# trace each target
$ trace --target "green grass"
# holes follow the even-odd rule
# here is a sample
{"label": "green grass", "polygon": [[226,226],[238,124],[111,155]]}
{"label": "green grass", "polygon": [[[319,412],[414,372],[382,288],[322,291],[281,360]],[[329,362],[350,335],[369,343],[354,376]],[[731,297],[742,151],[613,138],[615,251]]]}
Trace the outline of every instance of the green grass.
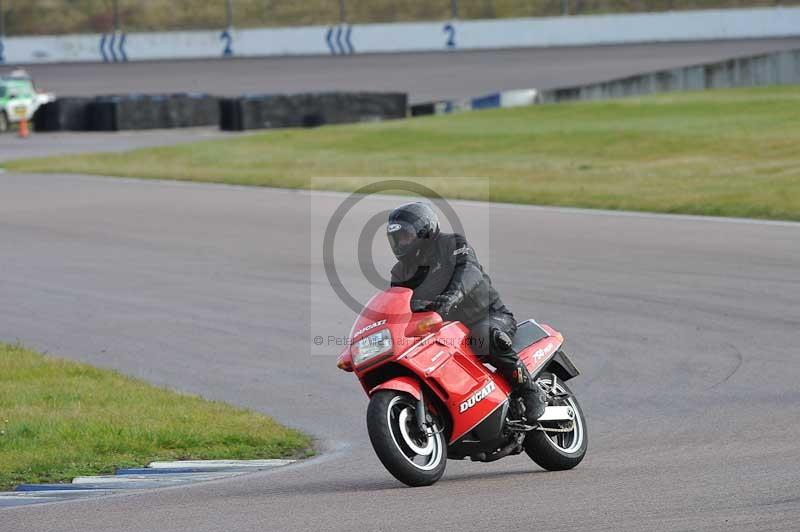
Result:
{"label": "green grass", "polygon": [[219,403],[154,387],[111,371],[44,356],[16,346],[0,344],[0,490],[25,482],[63,482],[80,475],[111,473],[118,467],[141,466],[154,459],[235,459],[301,457],[312,454],[308,436],[281,426],[265,416]]}
{"label": "green grass", "polygon": [[[349,191],[374,178],[407,177],[430,186],[444,196],[522,203],[678,213],[800,220],[800,86],[673,94],[608,102],[551,105],[485,111],[399,121],[292,130],[277,130],[225,140],[108,154],[79,155],[6,162],[10,170],[33,172],[66,172],[300,188],[329,188]],[[470,181],[453,177],[476,177]],[[487,180],[492,184],[487,198]]]}

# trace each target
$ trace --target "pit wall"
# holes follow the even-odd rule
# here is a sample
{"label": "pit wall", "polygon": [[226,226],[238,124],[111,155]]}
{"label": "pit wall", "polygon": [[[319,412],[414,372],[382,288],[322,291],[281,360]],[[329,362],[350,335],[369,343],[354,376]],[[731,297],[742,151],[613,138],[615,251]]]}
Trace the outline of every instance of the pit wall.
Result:
{"label": "pit wall", "polygon": [[121,33],[6,38],[0,41],[0,62],[11,64],[66,62],[124,62],[129,61],[296,55],[348,55],[362,53],[384,53],[536,47],[786,37],[800,35],[800,7],[756,8],[617,15],[574,16],[564,17],[381,24],[219,30],[157,33]]}

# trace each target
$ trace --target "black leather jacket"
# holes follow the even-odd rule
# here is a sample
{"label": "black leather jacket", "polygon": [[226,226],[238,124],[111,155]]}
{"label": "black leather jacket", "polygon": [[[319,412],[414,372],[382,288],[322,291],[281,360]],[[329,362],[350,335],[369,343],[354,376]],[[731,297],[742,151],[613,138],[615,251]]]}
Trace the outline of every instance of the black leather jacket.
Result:
{"label": "black leather jacket", "polygon": [[490,311],[503,307],[498,292],[492,287],[490,277],[483,271],[475,252],[462,235],[442,233],[413,257],[404,258],[391,269],[391,285],[411,288],[414,292],[414,299],[432,300],[438,295],[458,291],[464,294],[463,300],[447,315],[441,316],[448,321],[461,321],[468,326],[484,318]]}

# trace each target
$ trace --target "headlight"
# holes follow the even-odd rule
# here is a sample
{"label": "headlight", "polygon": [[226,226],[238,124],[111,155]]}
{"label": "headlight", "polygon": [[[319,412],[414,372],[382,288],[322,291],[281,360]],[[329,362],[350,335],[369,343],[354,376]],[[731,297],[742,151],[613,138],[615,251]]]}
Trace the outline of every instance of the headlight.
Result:
{"label": "headlight", "polygon": [[352,347],[352,358],[355,366],[367,360],[392,350],[392,340],[391,335],[388,329],[384,329],[360,340]]}

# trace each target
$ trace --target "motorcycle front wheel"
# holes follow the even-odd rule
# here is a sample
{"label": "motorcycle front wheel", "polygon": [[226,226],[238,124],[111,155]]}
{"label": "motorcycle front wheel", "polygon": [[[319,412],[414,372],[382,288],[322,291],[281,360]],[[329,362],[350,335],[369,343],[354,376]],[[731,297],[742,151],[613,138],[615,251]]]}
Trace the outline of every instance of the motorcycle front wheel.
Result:
{"label": "motorcycle front wheel", "polygon": [[576,467],[583,459],[587,451],[588,439],[586,421],[583,413],[577,400],[565,383],[549,374],[545,374],[539,380],[548,391],[548,406],[570,406],[574,412],[574,420],[570,422],[545,422],[539,423],[539,428],[528,433],[524,442],[525,451],[532,460],[540,466],[547,470],[554,471],[567,470]]}
{"label": "motorcycle front wheel", "polygon": [[376,454],[386,469],[396,478],[405,484],[414,487],[431,485],[440,479],[446,467],[447,455],[446,439],[439,424],[434,424],[432,434],[422,434],[417,426],[415,415],[416,400],[408,394],[391,390],[382,390],[372,395],[367,412],[367,426],[370,439]]}

